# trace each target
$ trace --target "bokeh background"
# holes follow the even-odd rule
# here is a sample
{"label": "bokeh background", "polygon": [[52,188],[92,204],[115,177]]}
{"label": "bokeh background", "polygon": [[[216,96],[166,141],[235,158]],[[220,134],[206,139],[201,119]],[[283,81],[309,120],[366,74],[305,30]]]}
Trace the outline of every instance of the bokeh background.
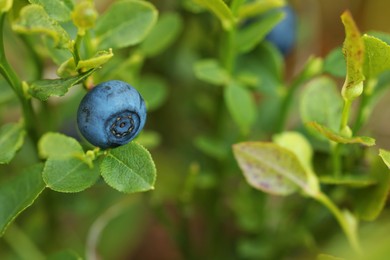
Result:
{"label": "bokeh background", "polygon": [[[156,134],[150,150],[157,166],[158,175],[156,189],[145,194],[127,195],[114,191],[101,182],[81,194],[62,194],[47,190],[34,204],[20,215],[5,237],[0,240],[0,259],[34,259],[40,256],[38,249],[48,255],[67,248],[93,259],[98,256],[102,259],[185,259],[182,249],[190,247],[205,259],[226,259],[222,251],[235,252],[230,259],[267,259],[260,257],[268,254],[277,259],[311,259],[318,251],[318,243],[337,252],[343,251],[347,246],[336,222],[320,205],[297,196],[286,198],[271,197],[247,188],[243,177],[234,161],[227,165],[200,152],[194,139],[201,134],[217,132],[216,125],[207,115],[217,104],[213,104],[220,93],[195,79],[192,66],[195,61],[212,53],[215,42],[204,33],[201,26],[215,19],[208,13],[192,13],[183,7],[185,0],[153,0],[152,2],[160,12],[176,12],[183,18],[184,27],[177,41],[165,52],[145,63],[142,73],[153,73],[167,80],[168,84],[165,102],[157,109],[149,113],[146,130],[153,130]],[[349,9],[361,31],[381,31],[390,33],[390,0],[290,0],[299,17],[298,38],[295,48],[286,58],[286,81],[290,80],[301,68],[310,55],[324,57],[334,48],[341,45],[344,39],[344,29],[339,16],[344,10]],[[58,113],[58,121],[54,121],[52,128],[77,137],[74,115],[83,92],[76,90],[63,99],[53,99],[46,108]],[[390,123],[389,93],[380,102],[374,111],[366,130],[375,137],[382,148],[390,149]],[[390,211],[386,209],[375,224],[366,224],[362,231],[368,238],[375,237],[379,244],[389,244]],[[6,44],[10,61],[21,76],[27,79],[32,72],[24,70],[23,48],[17,38],[8,30],[9,37]],[[1,181],[13,177],[8,175],[37,159],[29,157],[31,151],[28,146],[22,149],[15,160],[19,163],[0,167]],[[11,101],[0,108],[0,123],[12,121],[20,115],[17,102],[12,101],[12,94],[1,88],[0,98],[11,95]],[[285,230],[296,226],[295,220],[312,216],[312,222],[307,225],[316,227],[317,241],[306,232],[292,234]],[[264,208],[267,213],[268,232],[248,232],[244,229],[258,228],[252,218],[263,218]],[[50,61],[44,61],[42,65],[46,76],[53,76],[56,67]],[[101,14],[113,1],[95,0],[97,8]],[[230,142],[238,141],[237,135],[227,135]],[[220,172],[227,172],[227,178],[220,182]],[[248,216],[237,220],[237,210]],[[225,152],[231,156],[230,146],[226,146]],[[193,186],[191,176],[198,176]],[[249,195],[256,198],[246,202]],[[189,184],[193,188],[190,192],[186,189]],[[291,118],[291,126],[298,119]],[[19,254],[21,250],[25,252],[25,256]],[[279,251],[271,254],[267,250]],[[264,207],[261,211],[257,205]]]}

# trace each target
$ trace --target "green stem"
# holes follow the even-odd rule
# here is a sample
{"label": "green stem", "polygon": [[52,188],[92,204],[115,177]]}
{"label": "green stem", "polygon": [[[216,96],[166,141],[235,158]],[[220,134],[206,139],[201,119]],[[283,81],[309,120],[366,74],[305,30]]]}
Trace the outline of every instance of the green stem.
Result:
{"label": "green stem", "polygon": [[223,50],[221,54],[221,56],[222,64],[225,69],[229,75],[231,75],[234,69],[234,65],[236,57],[235,41],[236,35],[236,30],[237,29],[233,28],[225,34],[223,38],[223,44],[221,49]]}
{"label": "green stem", "polygon": [[333,214],[340,225],[348,240],[351,246],[356,252],[360,254],[361,250],[357,232],[357,225],[348,221],[347,217],[324,193],[320,192],[314,197],[314,198],[321,203],[330,210],[332,214]]}
{"label": "green stem", "polygon": [[340,131],[343,132],[346,128],[348,126],[348,122],[351,108],[352,104],[352,101],[348,99],[344,99],[344,104],[342,114],[341,122],[340,127]]}
{"label": "green stem", "polygon": [[80,51],[81,44],[83,37],[83,35],[77,34],[77,36],[75,42],[73,46],[73,57],[75,62],[76,68],[78,64],[81,58],[80,59],[80,54],[79,49]]}
{"label": "green stem", "polygon": [[38,139],[38,135],[35,128],[36,121],[32,106],[31,101],[25,97],[23,88],[22,83],[16,73],[13,69],[8,62],[5,54],[4,43],[4,35],[3,30],[5,18],[5,14],[3,12],[0,16],[0,27],[2,30],[0,33],[0,74],[2,74],[5,79],[9,84],[16,94],[20,101],[22,106],[22,110],[24,118],[25,127],[29,135],[36,144]]}
{"label": "green stem", "polygon": [[8,244],[21,259],[34,259],[38,260],[43,259],[41,260],[46,259],[45,255],[41,252],[26,234],[14,224],[10,226],[9,226],[6,232],[3,237],[4,239]]}
{"label": "green stem", "polygon": [[363,92],[362,94],[360,103],[358,108],[357,115],[354,126],[353,127],[353,131],[354,133],[358,132],[363,125],[366,121],[370,113],[370,107],[369,107],[372,96],[372,92],[375,87],[377,84],[377,80],[367,80],[364,82],[365,86],[363,88]]}
{"label": "green stem", "polygon": [[86,29],[84,39],[86,54],[88,58],[93,56],[95,52],[95,49],[92,43],[90,31]]}

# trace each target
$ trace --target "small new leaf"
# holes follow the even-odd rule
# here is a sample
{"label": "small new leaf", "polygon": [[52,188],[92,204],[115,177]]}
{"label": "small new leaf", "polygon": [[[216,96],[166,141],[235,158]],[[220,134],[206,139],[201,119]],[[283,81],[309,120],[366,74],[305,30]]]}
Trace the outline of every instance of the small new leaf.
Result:
{"label": "small new leaf", "polygon": [[310,122],[306,124],[315,130],[319,133],[326,137],[328,139],[337,143],[350,144],[361,144],[367,146],[371,146],[375,145],[375,139],[374,139],[370,137],[363,136],[347,137],[343,136],[340,134],[318,123],[314,122]]}
{"label": "small new leaf", "polygon": [[273,143],[251,142],[245,142],[233,145],[233,151],[236,159],[248,183],[255,188],[271,194],[282,195],[288,195],[300,190],[306,191],[308,193],[310,192],[310,188],[306,171],[294,153]]}
{"label": "small new leaf", "polygon": [[343,52],[346,60],[347,70],[347,74],[345,82],[343,86],[342,93],[344,99],[348,100],[352,100],[361,95],[363,88],[363,83],[364,77],[363,73],[364,51],[364,43],[362,39],[359,31],[349,11],[347,11],[342,14],[341,18],[344,25],[346,36],[343,46]]}
{"label": "small new leaf", "polygon": [[80,60],[77,65],[76,70],[87,71],[98,68],[107,62],[112,58],[114,54],[113,55],[112,49],[107,50],[109,51],[100,51],[93,57],[89,59],[84,60]]}
{"label": "small new leaf", "polygon": [[257,115],[257,111],[255,101],[251,93],[248,89],[241,85],[233,81],[228,84],[224,90],[224,99],[228,109],[233,119],[240,128],[244,134],[248,133],[251,127],[254,123]]}
{"label": "small new leaf", "polygon": [[23,145],[24,139],[26,132],[23,127],[22,123],[12,123],[4,125],[0,128],[0,164],[8,163],[12,160],[16,153],[21,147]]}
{"label": "small new leaf", "polygon": [[202,60],[195,63],[194,67],[194,71],[197,78],[208,83],[215,85],[224,85],[228,83],[230,79],[229,75],[223,67],[219,64],[217,60],[212,59],[208,59],[206,60]]}
{"label": "small new leaf", "polygon": [[156,178],[156,169],[150,153],[142,146],[135,142],[130,142],[129,144],[110,150],[104,158],[100,165],[100,171],[102,176],[108,185],[119,191],[126,193],[130,193],[147,191],[153,189]]}
{"label": "small new leaf", "polygon": [[46,101],[49,97],[54,96],[63,96],[68,92],[69,88],[79,83],[85,79],[95,71],[95,68],[76,76],[67,78],[51,79],[38,80],[33,82],[29,85],[29,93],[34,97],[42,101]]}

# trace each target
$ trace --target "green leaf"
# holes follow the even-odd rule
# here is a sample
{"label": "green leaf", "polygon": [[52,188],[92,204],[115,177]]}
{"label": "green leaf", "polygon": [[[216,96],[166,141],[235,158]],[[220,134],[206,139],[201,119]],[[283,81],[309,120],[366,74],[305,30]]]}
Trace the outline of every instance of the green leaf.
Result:
{"label": "green leaf", "polygon": [[225,102],[230,113],[233,119],[240,128],[242,132],[247,133],[255,121],[257,112],[256,109],[256,105],[253,97],[250,91],[246,88],[242,86],[235,82],[231,82],[224,90],[224,96]]}
{"label": "green leaf", "polygon": [[121,192],[130,193],[146,191],[154,188],[154,184],[156,179],[156,169],[150,153],[140,145],[135,142],[130,142],[132,143],[110,150],[100,165],[101,174],[108,185]]}
{"label": "green leaf", "polygon": [[278,145],[289,150],[295,154],[299,160],[302,166],[308,171],[312,170],[312,163],[313,151],[311,146],[307,139],[301,134],[297,132],[282,132],[284,133],[277,134],[273,136],[273,142]]}
{"label": "green leaf", "polygon": [[364,71],[365,76],[370,79],[375,79],[378,75],[387,70],[390,70],[390,61],[388,58],[390,55],[390,47],[388,44],[381,40],[372,36],[364,35],[362,38],[364,41],[366,51]]}
{"label": "green leaf", "polygon": [[137,89],[145,100],[149,112],[160,107],[166,100],[168,96],[168,86],[164,79],[157,76],[150,75],[146,75],[141,78]]}
{"label": "green leaf", "polygon": [[92,69],[88,71],[79,75],[67,78],[51,79],[38,80],[33,82],[29,85],[29,93],[34,97],[42,101],[46,101],[49,97],[54,96],[63,96],[68,92],[69,88],[79,83],[85,79],[93,73],[96,69]]}
{"label": "green leaf", "polygon": [[48,158],[50,157],[55,158],[70,157],[79,155],[84,154],[84,152],[81,146],[76,139],[69,137],[59,133],[50,132],[41,137],[38,143],[38,148],[39,154],[41,158]]}
{"label": "green leaf", "polygon": [[311,127],[319,133],[326,137],[326,138],[330,140],[338,143],[349,144],[361,144],[367,146],[371,146],[375,145],[375,139],[374,139],[370,137],[363,136],[347,137],[341,135],[341,134],[337,133],[330,129],[318,123],[314,122],[310,122],[306,124],[310,127]]}
{"label": "green leaf", "polygon": [[248,183],[255,188],[271,194],[282,195],[288,195],[294,193],[300,189],[307,192],[310,192],[306,171],[294,153],[278,145],[270,143],[254,142],[245,142],[233,145],[233,149],[234,155]]}
{"label": "green leaf", "polygon": [[324,72],[328,73],[334,76],[342,78],[346,77],[346,67],[345,60],[342,49],[341,47],[336,47],[338,48],[333,49],[326,57],[324,61]]}
{"label": "green leaf", "polygon": [[49,16],[55,20],[62,22],[66,22],[66,21],[70,20],[70,15],[73,8],[73,2],[70,0],[29,0],[30,3],[35,4],[41,5],[45,10]]}
{"label": "green leaf", "polygon": [[[314,121],[320,124],[328,127],[334,131],[338,130],[341,118],[341,114],[343,103],[343,101],[339,93],[336,85],[334,81],[328,77],[322,76],[314,79],[307,83],[305,87],[301,96],[300,105],[300,112],[301,118],[303,123]],[[320,106],[317,104],[321,104]]]}
{"label": "green leaf", "polygon": [[280,12],[273,12],[261,19],[254,23],[249,25],[238,31],[236,39],[236,48],[241,52],[248,52],[255,48],[258,43],[262,41],[265,37],[272,29],[276,25],[285,17],[285,13],[278,11]]}
{"label": "green leaf", "polygon": [[312,193],[316,193],[319,189],[319,183],[318,179],[313,170],[312,164],[313,154],[313,150],[309,142],[304,135],[298,132],[294,132],[283,132],[279,134],[274,135],[272,138],[275,144],[279,145],[279,146],[287,149],[295,154],[301,164],[304,168],[307,176],[307,181],[309,188]]}
{"label": "green leaf", "polygon": [[107,11],[100,17],[98,19],[96,23],[95,31],[99,44],[98,43],[100,49],[117,48],[121,48],[134,45],[140,43],[145,38],[157,21],[157,10],[152,4],[145,1],[135,0],[121,0],[113,3]]}
{"label": "green leaf", "polygon": [[363,83],[364,77],[363,73],[364,51],[364,43],[360,35],[360,33],[349,11],[345,11],[342,15],[341,18],[344,25],[346,36],[343,46],[343,51],[346,61],[347,72],[347,76],[345,82],[343,86],[342,93],[343,97],[348,100],[352,100],[361,95],[363,88]]}
{"label": "green leaf", "polygon": [[45,185],[41,177],[43,166],[42,164],[38,164],[24,170],[22,174],[10,181],[2,184],[0,188],[0,203],[1,207],[0,216],[0,236],[4,234],[5,230],[10,223],[24,210],[31,205],[44,189]]}
{"label": "green leaf", "polygon": [[202,60],[195,63],[194,67],[194,71],[197,78],[208,83],[215,85],[223,85],[227,84],[230,80],[229,74],[226,71],[219,63],[217,60],[213,59],[209,59],[205,60]]}
{"label": "green leaf", "polygon": [[43,178],[48,188],[60,192],[64,192],[68,193],[73,192],[79,192],[84,190],[92,186],[96,182],[99,177],[99,171],[97,167],[90,168],[89,166],[82,157],[82,155],[79,155],[80,158],[74,157],[49,157],[45,164],[43,174]]}
{"label": "green leaf", "polygon": [[249,17],[255,17],[267,12],[271,10],[276,8],[283,7],[285,4],[285,0],[269,0],[265,1],[254,1],[248,2],[240,7],[238,16],[239,15],[240,19],[245,19]]}
{"label": "green leaf", "polygon": [[356,205],[356,210],[359,217],[364,220],[369,221],[375,220],[383,209],[385,205],[389,191],[390,183],[390,173],[389,166],[390,152],[384,150],[380,150],[380,156],[385,163],[385,164],[379,159],[373,162],[372,168],[370,172],[371,177],[372,177],[376,180],[377,184],[373,186],[368,187],[363,190],[357,191],[354,196]]}
{"label": "green leaf", "polygon": [[213,158],[215,158],[219,160],[222,160],[227,157],[229,151],[227,146],[222,142],[213,138],[205,136],[200,136],[195,139],[194,143],[197,148],[205,154]]}
{"label": "green leaf", "polygon": [[19,18],[15,22],[12,26],[13,30],[20,33],[29,34],[42,34],[46,35],[50,37],[54,40],[56,47],[68,49],[71,48],[70,38],[67,32],[53,19],[49,16],[41,5],[31,4],[26,6],[21,10]]}
{"label": "green leaf", "polygon": [[370,177],[372,176],[356,175],[344,175],[339,177],[331,176],[324,176],[320,178],[320,182],[324,184],[335,185],[342,185],[349,186],[355,188],[360,188],[374,185],[377,183],[377,179]]}
{"label": "green leaf", "polygon": [[372,36],[379,39],[384,42],[390,45],[390,34],[385,32],[377,31],[368,31],[367,34],[368,36]]}
{"label": "green leaf", "polygon": [[143,53],[147,56],[151,57],[159,54],[171,45],[176,39],[181,31],[183,27],[183,23],[182,19],[178,14],[172,13],[166,13],[160,16],[156,24],[141,44],[140,47]]}
{"label": "green leaf", "polygon": [[22,124],[18,123],[12,123],[4,125],[0,128],[0,164],[8,163],[12,160],[16,153],[21,147],[23,145],[24,139],[26,132],[24,129]]}
{"label": "green leaf", "polygon": [[50,133],[45,134],[39,141],[38,144],[39,153],[42,158],[48,158],[45,164],[43,174],[43,178],[48,187],[55,191],[64,192],[78,192],[86,189],[93,185],[97,180],[99,176],[99,171],[93,164],[91,159],[84,152],[80,144],[75,139],[59,133]]}
{"label": "green leaf", "polygon": [[206,8],[212,12],[218,17],[222,24],[224,29],[226,30],[230,30],[235,26],[236,20],[236,19],[233,14],[229,8],[223,0],[193,0],[193,1],[202,6]]}

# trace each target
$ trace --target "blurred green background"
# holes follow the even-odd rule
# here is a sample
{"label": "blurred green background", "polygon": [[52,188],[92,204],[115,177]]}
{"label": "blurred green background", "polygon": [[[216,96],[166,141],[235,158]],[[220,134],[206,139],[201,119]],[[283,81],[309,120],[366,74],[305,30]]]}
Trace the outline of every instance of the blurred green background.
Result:
{"label": "blurred green background", "polygon": [[[249,187],[232,157],[231,144],[242,140],[242,136],[225,109],[219,89],[205,84],[195,78],[192,65],[199,59],[220,55],[216,41],[220,28],[217,20],[208,12],[194,12],[188,8],[188,0],[151,0],[161,14],[175,11],[184,21],[181,33],[173,45],[163,53],[146,61],[140,74],[163,78],[167,84],[157,92],[152,92],[149,96],[162,95],[161,100],[149,114],[145,130],[149,133],[139,138],[149,149],[156,164],[158,176],[155,190],[144,194],[124,195],[109,188],[103,181],[79,194],[60,194],[47,189],[32,206],[22,213],[0,241],[0,259],[34,259],[68,249],[90,259],[186,259],[189,255],[194,259],[311,259],[323,250],[336,254],[348,254],[348,246],[335,220],[321,205],[296,195],[285,198],[266,195]],[[352,0],[348,1],[328,0],[291,0],[291,4],[299,15],[298,41],[294,50],[285,60],[285,80],[287,81],[300,70],[307,59],[312,55],[324,57],[334,48],[341,45],[344,39],[344,29],[339,16],[344,10],[350,9],[361,31],[381,31],[390,33],[390,0]],[[75,88],[63,98],[52,98],[45,108],[37,104],[36,109],[42,112],[40,122],[45,122],[47,108],[51,111],[50,128],[76,137],[75,116],[78,104],[84,94],[82,88]],[[377,259],[386,259],[390,254],[389,248],[390,212],[387,206],[378,220],[372,223],[363,223],[361,233],[367,249],[377,253]],[[366,128],[375,137],[382,148],[390,149],[390,131],[388,103],[390,99],[390,93],[377,106]],[[26,47],[11,31],[7,31],[6,46],[8,57],[22,78],[28,79],[34,75],[34,66],[25,55]],[[10,90],[1,83],[0,90],[0,124],[13,121],[20,116],[18,103]],[[31,156],[31,146],[25,145],[11,165],[0,165],[0,178],[3,182],[37,159]],[[46,58],[42,63],[45,77],[53,77],[56,66]],[[255,127],[248,140],[267,140],[268,136]],[[101,13],[110,5],[111,1],[95,0],[97,8]],[[128,55],[133,49],[115,53],[119,57]],[[254,57],[261,57],[260,51],[254,51]],[[293,117],[290,122],[293,127],[297,119]]]}

